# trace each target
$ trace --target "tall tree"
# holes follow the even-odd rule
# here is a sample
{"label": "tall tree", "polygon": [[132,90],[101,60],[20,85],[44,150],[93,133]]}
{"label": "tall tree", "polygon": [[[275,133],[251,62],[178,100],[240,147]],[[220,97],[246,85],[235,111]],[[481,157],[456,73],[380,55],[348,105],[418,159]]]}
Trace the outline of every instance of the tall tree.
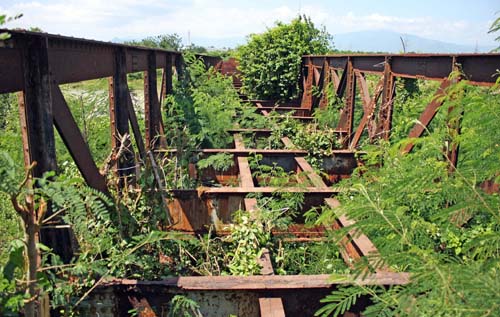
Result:
{"label": "tall tree", "polygon": [[125,42],[125,44],[134,45],[144,46],[154,48],[158,48],[162,49],[179,51],[182,47],[182,38],[178,34],[175,33],[171,34],[167,34],[147,37],[139,41],[131,41]]}

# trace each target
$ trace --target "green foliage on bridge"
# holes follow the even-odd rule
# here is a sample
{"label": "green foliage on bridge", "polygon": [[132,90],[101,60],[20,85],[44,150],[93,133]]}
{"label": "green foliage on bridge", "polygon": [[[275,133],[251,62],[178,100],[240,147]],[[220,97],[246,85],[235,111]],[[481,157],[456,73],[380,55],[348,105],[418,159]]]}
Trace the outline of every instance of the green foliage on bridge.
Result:
{"label": "green foliage on bridge", "polygon": [[278,21],[275,26],[268,29],[265,33],[249,35],[247,44],[239,47],[237,51],[239,62],[239,68],[243,75],[242,81],[244,91],[253,98],[262,99],[290,100],[298,97],[300,92],[299,84],[301,57],[308,54],[325,54],[333,48],[332,37],[325,29],[317,29],[311,19],[305,16],[300,16],[287,24]]}

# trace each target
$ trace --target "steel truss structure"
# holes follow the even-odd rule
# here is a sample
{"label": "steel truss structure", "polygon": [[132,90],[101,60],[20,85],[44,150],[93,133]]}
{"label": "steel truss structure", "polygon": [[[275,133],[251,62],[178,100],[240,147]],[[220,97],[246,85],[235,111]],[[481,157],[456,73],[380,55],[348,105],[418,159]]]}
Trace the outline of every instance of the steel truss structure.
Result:
{"label": "steel truss structure", "polygon": [[[168,213],[173,224],[172,229],[194,234],[212,223],[213,213],[224,223],[230,222],[232,212],[239,209],[251,211],[257,208],[256,198],[247,198],[248,193],[273,194],[278,188],[258,185],[253,178],[248,160],[251,153],[261,154],[264,160],[282,166],[285,170],[299,172],[303,177],[298,179],[297,184],[282,190],[305,193],[307,206],[337,206],[336,189],[329,185],[348,176],[357,165],[356,151],[365,128],[370,140],[390,137],[396,77],[441,81],[436,97],[443,95],[446,88],[453,80],[465,79],[472,85],[491,86],[497,81],[500,64],[500,54],[436,55],[423,54],[383,55],[361,55],[303,56],[302,76],[303,94],[299,104],[276,105],[274,101],[253,100],[257,110],[266,116],[273,110],[293,113],[298,120],[312,120],[311,113],[316,107],[325,107],[332,90],[335,96],[344,101],[336,131],[343,142],[345,148],[333,151],[325,177],[318,175],[303,157],[308,153],[301,150],[261,150],[244,147],[242,133],[254,133],[268,138],[271,130],[231,129],[234,147],[229,149],[199,149],[204,156],[226,152],[234,155],[235,167],[221,175],[212,171],[192,177],[205,177],[222,185],[218,187],[204,187],[197,190],[172,190],[173,198],[168,201]],[[172,76],[182,76],[183,67],[182,54],[178,52],[93,41],[48,34],[20,31],[7,31],[12,35],[9,40],[0,43],[0,93],[19,92],[19,110],[26,168],[36,161],[31,177],[41,177],[46,171],[57,171],[54,131],[55,126],[87,184],[104,193],[108,193],[105,177],[100,172],[58,85],[109,77],[110,125],[113,148],[120,148],[123,135],[134,133],[136,151],[143,161],[149,161],[155,153],[172,150],[165,148],[164,131],[170,127],[163,125],[161,113],[163,101],[172,91]],[[204,295],[218,293],[225,304],[230,306],[231,299],[256,307],[241,311],[243,315],[280,316],[297,314],[307,308],[296,303],[298,298],[316,301],[337,285],[354,282],[372,285],[391,285],[408,283],[410,277],[405,273],[394,273],[388,268],[380,268],[365,279],[354,281],[349,278],[333,282],[325,275],[301,276],[274,276],[269,253],[261,259],[263,276],[178,277],[162,281],[113,280],[96,290],[94,296],[109,299],[108,312],[101,311],[101,315],[119,315],[132,307],[140,309],[139,316],[159,316],[163,314],[151,307],[159,307],[176,293],[195,292],[202,303]],[[378,250],[363,233],[351,232],[340,244],[344,260],[350,264],[364,257],[376,255]],[[145,137],[142,136],[127,83],[127,73],[144,72],[144,87]],[[41,240],[67,261],[72,257],[68,228],[60,229],[48,228],[41,231]],[[420,122],[410,133],[410,137],[419,137],[435,115],[440,104],[439,98],[434,98],[421,115]],[[299,241],[321,239],[324,228],[306,228],[297,224],[286,232]],[[135,156],[131,154],[120,158],[116,164],[121,177],[134,177]],[[236,73],[234,63],[226,68],[218,58],[201,56],[207,65],[217,66],[223,72]],[[354,127],[354,111],[357,91],[360,95],[363,116],[358,126]],[[374,92],[370,95],[366,79],[367,73],[380,76]],[[337,218],[334,228],[350,227],[353,222],[344,216]],[[457,161],[458,150],[455,146],[448,155],[455,166]],[[163,71],[159,92],[156,74],[158,68]],[[289,138],[282,138],[285,148],[294,147]],[[448,76],[455,70],[460,71],[460,78]],[[133,145],[128,142],[124,145],[133,153]],[[161,180],[157,178],[157,187],[162,190]],[[410,145],[404,150],[410,152],[414,146]],[[237,186],[225,186],[229,181]],[[315,305],[306,302],[313,310]],[[219,234],[225,234],[219,227]]]}

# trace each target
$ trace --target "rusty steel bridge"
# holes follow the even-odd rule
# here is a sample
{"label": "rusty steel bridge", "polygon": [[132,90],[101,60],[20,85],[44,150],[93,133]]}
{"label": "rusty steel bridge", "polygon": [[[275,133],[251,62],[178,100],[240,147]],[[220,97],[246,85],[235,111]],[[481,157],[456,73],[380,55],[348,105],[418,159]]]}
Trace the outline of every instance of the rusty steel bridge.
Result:
{"label": "rusty steel bridge", "polygon": [[[491,86],[498,80],[500,65],[500,54],[362,54],[346,55],[303,56],[301,82],[303,94],[299,101],[280,105],[268,100],[249,100],[264,117],[272,111],[291,114],[296,120],[311,121],[314,109],[328,104],[327,88],[344,101],[336,131],[343,147],[333,151],[331,157],[326,158],[325,176],[317,174],[305,159],[307,152],[302,150],[267,150],[246,148],[241,134],[251,132],[265,138],[270,135],[271,129],[232,129],[233,147],[228,149],[199,149],[204,156],[224,152],[234,154],[235,166],[222,174],[209,173],[203,176],[223,184],[230,181],[238,186],[207,187],[200,190],[173,190],[166,211],[174,223],[169,229],[190,233],[200,232],[211,224],[214,211],[223,223],[229,223],[233,212],[242,208],[251,211],[257,208],[256,198],[246,198],[249,193],[273,194],[278,188],[258,185],[254,181],[248,160],[250,153],[261,154],[266,162],[276,163],[288,171],[305,172],[307,186],[297,186],[279,190],[303,192],[305,196],[305,209],[322,205],[334,207],[340,203],[334,198],[338,191],[330,185],[349,176],[358,163],[356,155],[363,133],[372,142],[381,138],[389,140],[392,123],[396,78],[413,78],[441,82],[435,94],[439,97],[454,80],[466,79],[470,85]],[[25,168],[36,162],[31,177],[41,177],[46,171],[57,171],[55,127],[89,187],[109,194],[105,176],[101,174],[61,91],[60,85],[101,78],[109,78],[109,122],[113,148],[120,148],[121,136],[132,132],[136,144],[126,144],[131,153],[137,152],[140,160],[148,161],[156,151],[165,150],[165,130],[169,129],[162,121],[162,103],[173,90],[173,77],[183,75],[183,60],[180,52],[140,47],[23,31],[9,31],[11,38],[0,43],[0,93],[18,93]],[[329,280],[328,275],[301,275],[279,276],[274,274],[269,253],[261,259],[262,275],[242,277],[236,276],[182,276],[161,281],[111,280],[95,290],[86,309],[105,315],[122,315],[132,308],[139,308],[139,316],[163,316],[168,301],[175,293],[190,294],[215,316],[232,313],[244,316],[295,316],[312,313],[319,308],[319,301],[340,283]],[[378,252],[368,237],[362,234],[353,234],[340,242],[341,254],[347,264]],[[40,240],[68,261],[73,255],[68,228],[42,228]],[[127,73],[144,72],[144,97],[145,135],[142,135],[127,82]],[[369,285],[393,285],[409,283],[408,275],[381,268],[376,272],[356,282]],[[421,114],[409,137],[420,137],[433,119],[443,99],[434,97]],[[323,228],[308,228],[296,223],[286,231],[300,241],[312,241],[322,236]],[[206,64],[230,75],[237,73],[234,62],[229,64],[216,57],[200,56]],[[136,157],[126,155],[116,162],[119,176],[133,177]],[[445,153],[449,159],[451,170],[457,164],[459,149],[455,145]],[[367,74],[379,76],[375,88],[370,95],[366,78]],[[333,226],[338,229],[352,225],[352,221],[343,215]],[[361,107],[363,115],[358,125],[354,125],[354,107]],[[292,148],[292,141],[286,137],[281,140],[286,147]],[[449,79],[450,74],[459,69],[462,77]],[[104,303],[101,309],[92,304],[92,300]],[[162,71],[161,83],[157,82],[157,69]],[[208,303],[216,298],[219,307],[215,308]],[[359,316],[359,309],[345,316]],[[414,145],[409,144],[404,151],[411,152]],[[460,125],[451,127],[459,132]],[[157,177],[158,186],[163,186]]]}

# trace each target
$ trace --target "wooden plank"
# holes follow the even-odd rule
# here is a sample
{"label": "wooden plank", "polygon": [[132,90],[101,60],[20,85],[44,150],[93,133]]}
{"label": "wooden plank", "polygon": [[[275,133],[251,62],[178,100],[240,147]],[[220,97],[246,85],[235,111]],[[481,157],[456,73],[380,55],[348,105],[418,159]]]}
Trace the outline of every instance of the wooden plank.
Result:
{"label": "wooden plank", "polygon": [[146,281],[123,279],[111,279],[102,283],[103,286],[121,285],[126,286],[159,286],[175,288],[186,290],[266,290],[289,289],[329,289],[336,285],[404,285],[410,283],[410,277],[409,273],[401,272],[379,272],[363,277],[356,277],[348,275],[337,276],[333,280],[331,275],[327,274],[315,275],[294,275],[282,276],[278,275],[266,276],[185,276],[171,278],[155,281]]}
{"label": "wooden plank", "polygon": [[267,298],[259,298],[260,316],[263,317],[285,317],[285,313],[282,300],[281,298],[269,298],[265,297]]}

